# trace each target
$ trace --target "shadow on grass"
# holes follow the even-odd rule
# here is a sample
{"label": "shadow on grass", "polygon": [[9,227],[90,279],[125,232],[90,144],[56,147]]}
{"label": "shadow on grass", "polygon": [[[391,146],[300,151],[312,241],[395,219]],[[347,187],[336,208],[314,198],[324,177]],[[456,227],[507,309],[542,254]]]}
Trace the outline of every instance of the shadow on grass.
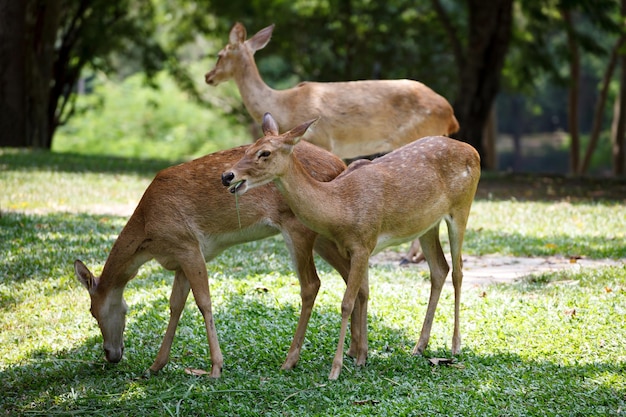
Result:
{"label": "shadow on grass", "polygon": [[600,201],[626,203],[626,177],[603,178],[599,177],[573,177],[561,175],[521,174],[497,173],[484,172],[481,177],[476,197],[483,200],[509,200],[513,198],[519,201],[558,201],[565,200],[573,203],[580,202],[595,202]]}
{"label": "shadow on grass", "polygon": [[[0,369],[4,395],[0,399],[0,410],[9,415],[77,414],[82,415],[275,415],[347,415],[364,414],[409,415],[618,415],[626,409],[626,394],[622,378],[626,363],[602,361],[566,365],[540,360],[533,360],[505,352],[483,354],[464,349],[455,366],[431,366],[425,358],[410,356],[410,349],[414,342],[405,331],[390,327],[375,318],[370,319],[371,332],[385,343],[370,343],[370,356],[366,367],[357,369],[348,357],[339,380],[332,382],[326,379],[336,345],[340,313],[332,308],[316,306],[308,331],[300,362],[294,371],[279,371],[294,330],[298,312],[293,306],[271,306],[266,294],[257,293],[250,295],[233,294],[214,312],[225,361],[223,376],[218,380],[187,375],[183,367],[209,369],[208,349],[202,319],[188,308],[183,316],[173,348],[170,364],[157,376],[147,379],[138,378],[151,363],[158,349],[167,314],[167,300],[136,304],[132,308],[139,313],[127,324],[125,359],[116,366],[103,364],[99,337],[87,339],[84,344],[69,352],[40,352],[32,355],[21,364]],[[449,356],[448,351],[428,351],[426,356]]]}
{"label": "shadow on grass", "polygon": [[151,159],[126,158],[102,155],[86,155],[70,153],[63,153],[41,150],[31,150],[0,148],[0,170],[30,171],[35,170],[46,170],[62,172],[78,173],[87,172],[106,173],[135,174],[153,176],[160,170],[179,162],[163,159],[164,160]]}
{"label": "shadow on grass", "polygon": [[[6,212],[0,216],[0,258],[0,282],[6,285],[30,279],[46,279],[71,274],[73,261],[78,258],[97,270],[102,267],[115,240],[127,221],[126,217],[62,213],[41,215]],[[580,255],[594,259],[608,258],[619,259],[626,257],[626,243],[622,240],[612,240],[598,236],[579,237],[573,238],[566,235],[556,235],[549,240],[518,234],[504,234],[489,231],[468,229],[465,242],[465,250],[476,253],[510,253],[517,256],[547,256],[556,255],[571,256]],[[210,276],[216,273],[228,276],[234,279],[263,274],[270,270],[283,274],[292,274],[292,269],[287,249],[281,238],[277,237],[233,247],[227,250],[215,260],[207,264]],[[331,271],[330,266],[323,262],[316,262],[320,271]],[[13,304],[11,300],[1,299],[0,306]],[[263,262],[258,261],[262,256]]]}
{"label": "shadow on grass", "polygon": [[477,230],[469,228],[466,233],[464,243],[464,251],[482,254],[498,253],[524,257],[535,256],[550,256],[559,255],[567,258],[579,256],[592,259],[603,259],[607,258],[616,259],[626,258],[626,241],[622,238],[592,235],[586,236],[572,236],[565,234],[558,234],[548,237],[536,237],[515,233],[498,232],[489,230]]}

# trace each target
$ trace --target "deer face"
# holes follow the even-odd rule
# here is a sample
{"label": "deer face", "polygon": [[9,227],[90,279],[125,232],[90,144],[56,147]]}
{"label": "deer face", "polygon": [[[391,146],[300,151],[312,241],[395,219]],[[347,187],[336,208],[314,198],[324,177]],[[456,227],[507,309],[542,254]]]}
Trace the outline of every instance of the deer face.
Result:
{"label": "deer face", "polygon": [[314,120],[306,122],[279,136],[277,124],[270,114],[266,113],[263,118],[262,128],[265,135],[247,149],[243,157],[229,170],[222,174],[222,185],[229,187],[229,191],[234,194],[243,194],[249,189],[264,185],[278,178],[287,171],[293,149]]}
{"label": "deer face", "polygon": [[270,40],[274,25],[269,26],[261,30],[251,38],[246,41],[246,28],[240,23],[236,23],[232,28],[229,34],[229,42],[218,54],[218,60],[214,69],[209,72],[205,75],[205,80],[207,84],[215,86],[230,79],[244,76],[247,67],[256,67],[254,60],[254,53],[258,50],[264,48]]}
{"label": "deer face", "polygon": [[282,171],[288,157],[289,149],[283,149],[279,141],[274,137],[265,137],[260,139],[246,151],[242,159],[235,164],[230,170],[222,173],[222,181],[223,185],[228,187],[229,191],[234,194],[243,194],[249,189],[264,185],[274,180]]}
{"label": "deer face", "polygon": [[237,59],[237,55],[240,53],[237,45],[228,45],[218,53],[218,59],[214,68],[209,72],[205,74],[205,82],[209,85],[215,86],[232,78],[236,67],[235,63]]}
{"label": "deer face", "polygon": [[91,305],[90,310],[92,315],[97,321],[103,337],[103,344],[106,360],[112,363],[116,363],[120,361],[122,357],[124,349],[123,333],[125,328],[125,318],[127,310],[127,306],[122,296],[123,288],[115,289],[111,289],[105,292],[98,285],[100,279],[92,274],[89,270],[80,260],[75,261],[75,271],[78,279],[88,291],[91,299]]}

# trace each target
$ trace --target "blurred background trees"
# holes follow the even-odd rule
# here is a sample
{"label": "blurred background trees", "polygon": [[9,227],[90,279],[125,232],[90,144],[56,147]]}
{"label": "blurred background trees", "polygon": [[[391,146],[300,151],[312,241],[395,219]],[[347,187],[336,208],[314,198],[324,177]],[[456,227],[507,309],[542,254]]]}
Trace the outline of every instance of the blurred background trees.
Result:
{"label": "blurred background trees", "polygon": [[[222,131],[249,141],[244,129],[250,122],[232,83],[216,88],[203,85],[203,74],[212,67],[234,21],[241,21],[252,33],[272,23],[277,24],[271,43],[256,56],[264,80],[276,88],[285,88],[303,80],[330,81],[378,78],[412,78],[426,83],[453,103],[462,128],[457,136],[478,148],[488,169],[563,171],[580,174],[599,169],[625,176],[624,156],[626,80],[624,29],[624,0],[324,0],[198,0],[0,0],[0,146],[35,147],[74,151],[125,136],[128,147],[152,156],[149,140],[177,143],[187,156],[214,150],[205,141],[218,141],[217,147],[230,145]],[[567,158],[533,167],[533,156],[523,149],[540,151],[547,146],[568,154]]]}

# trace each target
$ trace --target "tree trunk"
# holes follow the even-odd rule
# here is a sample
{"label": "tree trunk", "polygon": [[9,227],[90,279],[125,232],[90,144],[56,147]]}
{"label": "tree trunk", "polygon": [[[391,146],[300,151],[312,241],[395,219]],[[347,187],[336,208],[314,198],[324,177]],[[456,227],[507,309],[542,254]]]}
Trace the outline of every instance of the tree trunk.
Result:
{"label": "tree trunk", "polygon": [[27,90],[28,98],[26,110],[27,126],[26,132],[30,146],[50,149],[55,126],[53,116],[56,103],[51,102],[51,92],[55,77],[53,69],[55,57],[55,41],[59,24],[60,8],[61,0],[49,0],[42,2],[31,0],[27,23],[29,27],[27,42]]}
{"label": "tree trunk", "polygon": [[580,158],[580,143],[579,126],[578,107],[580,83],[580,59],[577,39],[574,32],[572,19],[570,11],[566,9],[561,9],[561,14],[564,20],[566,28],[569,54],[570,82],[568,96],[568,127],[571,140],[570,155],[570,171],[574,174],[579,172]]}
{"label": "tree trunk", "polygon": [[512,107],[512,113],[518,116],[514,118],[512,125],[513,156],[512,168],[514,172],[521,172],[523,168],[522,137],[523,125],[525,121],[525,114],[524,110],[525,104],[525,98],[521,95],[514,95],[511,103]]}
{"label": "tree trunk", "polygon": [[25,87],[25,24],[26,6],[24,1],[6,0],[0,0],[0,146],[22,147],[27,146],[25,113],[24,112],[26,100]]}
{"label": "tree trunk", "polygon": [[[611,134],[612,148],[612,157],[613,173],[616,175],[626,175],[626,56],[622,53],[619,59],[620,66],[619,89],[619,95],[616,100],[612,130]],[[621,0],[621,17],[626,16],[626,0]]]}
{"label": "tree trunk", "polygon": [[463,53],[457,33],[453,29],[448,16],[438,0],[432,0],[435,9],[449,38],[455,55],[460,81],[459,94],[454,104],[455,113],[460,125],[460,131],[454,136],[473,145],[481,155],[483,167],[486,167],[485,162],[492,160],[483,145],[484,128],[499,88],[500,75],[511,38],[513,0],[494,0],[490,1],[468,0],[469,30],[467,45]]}
{"label": "tree trunk", "polygon": [[485,123],[483,135],[483,145],[487,159],[483,163],[483,164],[487,170],[498,170],[498,161],[496,148],[497,130],[497,111],[496,113],[495,102],[489,113],[488,118]]}
{"label": "tree trunk", "polygon": [[612,145],[612,157],[613,173],[616,175],[626,175],[626,56],[622,55],[620,58],[620,80],[619,95],[616,99],[615,104],[611,135]]}
{"label": "tree trunk", "polygon": [[612,49],[608,64],[604,74],[598,99],[595,106],[592,130],[590,134],[590,140],[580,170],[580,174],[585,174],[588,170],[590,166],[592,157],[598,143],[602,126],[602,121],[607,99],[609,88],[618,59],[619,52],[626,40],[626,35],[621,35]]}
{"label": "tree trunk", "polygon": [[53,68],[55,56],[55,48],[60,12],[60,0],[24,0],[20,1],[10,0],[0,0],[0,133],[0,146],[50,148],[55,125],[50,115],[56,108],[56,101],[51,101],[51,87],[55,80]]}

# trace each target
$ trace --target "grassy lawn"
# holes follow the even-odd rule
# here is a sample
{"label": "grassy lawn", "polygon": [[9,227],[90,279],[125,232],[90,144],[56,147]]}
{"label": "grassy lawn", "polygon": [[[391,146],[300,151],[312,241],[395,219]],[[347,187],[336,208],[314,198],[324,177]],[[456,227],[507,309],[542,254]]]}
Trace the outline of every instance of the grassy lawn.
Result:
{"label": "grassy lawn", "polygon": [[[537,275],[513,284],[464,287],[462,303],[462,352],[450,366],[432,365],[428,358],[450,357],[454,297],[450,286],[443,291],[426,357],[412,357],[411,351],[420,331],[429,291],[428,276],[411,268],[375,265],[370,272],[369,356],[367,366],[358,370],[348,357],[338,382],[327,381],[339,329],[343,281],[328,265],[317,260],[322,283],[298,366],[292,371],[279,370],[294,332],[300,305],[299,290],[283,240],[275,237],[233,248],[208,265],[215,317],[226,366],[219,380],[187,374],[186,369],[209,369],[210,362],[202,318],[190,297],[175,339],[170,362],[155,378],[140,378],[156,356],[169,316],[168,298],[173,276],[154,262],[146,264],[124,293],[129,307],[123,361],[113,366],[103,360],[101,333],[89,312],[89,297],[74,277],[72,261],[79,257],[99,273],[113,242],[154,174],[169,162],[0,150],[0,406],[0,415],[181,416],[351,416],[360,415],[393,416],[626,416],[626,266]],[[495,254],[522,256],[551,256],[626,259],[626,183],[485,176],[471,215],[464,253],[476,255]]]}

